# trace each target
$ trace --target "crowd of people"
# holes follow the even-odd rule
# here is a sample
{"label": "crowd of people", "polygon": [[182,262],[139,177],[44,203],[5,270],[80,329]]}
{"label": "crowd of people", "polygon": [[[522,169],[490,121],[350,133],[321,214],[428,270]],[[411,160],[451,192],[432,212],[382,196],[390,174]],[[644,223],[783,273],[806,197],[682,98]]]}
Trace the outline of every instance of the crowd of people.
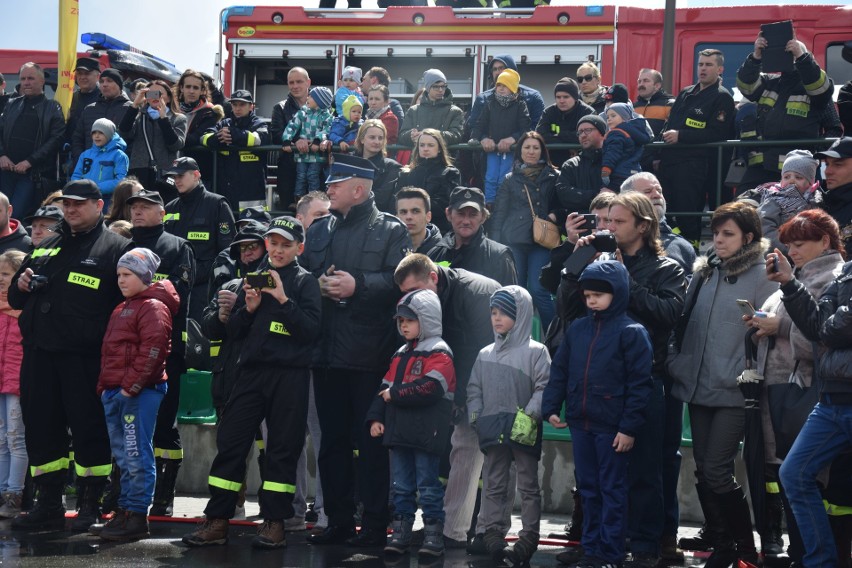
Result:
{"label": "crowd of people", "polygon": [[[4,101],[0,129],[0,327],[5,332],[0,383],[0,513],[17,531],[64,527],[63,494],[71,471],[76,479],[78,512],[71,526],[118,542],[148,535],[148,515],[171,515],[175,485],[184,455],[176,423],[181,375],[189,368],[210,368],[219,430],[204,521],[182,541],[191,547],[226,543],[230,518],[244,514],[247,460],[253,442],[260,441],[262,523],[252,545],[278,549],[315,514],[310,544],[378,547],[395,556],[416,545],[421,556],[435,557],[454,547],[521,566],[538,550],[541,507],[538,473],[544,423],[571,430],[575,487],[573,519],[566,536],[581,543],[556,556],[562,564],[602,568],[628,563],[641,568],[684,559],[682,549],[711,550],[710,568],[757,561],[750,506],[763,555],[780,555],[782,516],[786,516],[789,561],[802,566],[848,566],[852,541],[852,378],[847,370],[850,334],[847,247],[852,240],[852,144],[833,100],[834,84],[800,41],[787,44],[795,71],[778,74],[761,73],[763,37],[736,74],[744,100],[738,106],[721,82],[725,54],[712,48],[698,53],[697,83],[669,96],[656,70],[641,70],[633,103],[624,85],[603,86],[599,69],[589,61],[555,83],[553,105],[522,81],[513,57],[501,54],[488,63],[493,87],[476,97],[468,114],[455,105],[443,71],[426,69],[421,91],[407,110],[390,97],[387,70],[344,67],[337,90],[313,85],[305,68],[288,71],[289,96],[274,107],[270,124],[257,115],[252,92],[237,89],[226,99],[206,75],[187,69],[173,88],[162,81],[132,83],[88,57],[76,61],[77,91],[66,123],[58,104],[44,97],[44,72],[33,62],[21,67],[19,96]],[[691,144],[732,139],[736,128],[743,139],[782,140],[839,137],[828,149],[751,148],[736,193],[716,204],[715,153]],[[692,424],[697,492],[706,521],[698,537],[678,540],[678,486],[684,402]],[[266,204],[266,153],[255,148],[278,144],[278,199],[289,214],[272,218]],[[790,437],[789,412],[772,393],[793,382],[813,398]],[[742,439],[761,456],[749,464],[750,504],[733,471]],[[307,434],[317,450],[318,488],[312,512],[307,505]],[[512,546],[505,543],[516,493],[520,496],[522,529]],[[709,250],[697,256],[706,205],[711,207]],[[466,140],[473,150],[467,163],[450,147]],[[413,531],[416,507],[422,508],[424,530]],[[553,143],[579,144],[579,150],[548,150]],[[410,148],[388,157],[389,141]],[[66,165],[57,159],[64,142],[70,149]],[[38,496],[26,503],[27,476]]]}

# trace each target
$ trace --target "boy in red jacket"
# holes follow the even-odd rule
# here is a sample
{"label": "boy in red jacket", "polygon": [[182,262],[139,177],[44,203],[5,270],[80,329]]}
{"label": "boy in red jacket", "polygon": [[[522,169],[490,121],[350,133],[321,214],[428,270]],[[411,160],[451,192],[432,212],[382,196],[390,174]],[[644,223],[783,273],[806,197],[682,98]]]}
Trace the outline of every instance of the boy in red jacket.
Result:
{"label": "boy in red jacket", "polygon": [[153,499],[156,472],[153,445],[153,436],[158,409],[167,389],[165,369],[165,362],[171,348],[172,319],[179,309],[180,299],[171,282],[164,280],[151,284],[161,259],[149,249],[138,248],[125,253],[117,263],[118,285],[125,300],[113,310],[104,338],[101,355],[101,369],[97,389],[103,403],[113,456],[121,474],[121,492],[114,517],[104,525],[94,525],[89,531],[106,540],[122,541],[149,536],[147,513]]}

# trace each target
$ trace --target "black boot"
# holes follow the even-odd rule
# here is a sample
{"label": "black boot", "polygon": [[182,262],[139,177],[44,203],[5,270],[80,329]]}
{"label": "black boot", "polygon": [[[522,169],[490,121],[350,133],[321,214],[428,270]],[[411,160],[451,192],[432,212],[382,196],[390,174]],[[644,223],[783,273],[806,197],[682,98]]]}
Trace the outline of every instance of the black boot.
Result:
{"label": "black boot", "polygon": [[579,542],[582,537],[583,515],[582,504],[579,491],[576,487],[572,489],[573,509],[572,516],[570,524],[565,527],[567,539],[570,541],[574,541]]}
{"label": "black boot", "polygon": [[738,487],[733,491],[723,494],[712,494],[709,503],[715,514],[719,513],[732,537],[731,545],[717,546],[705,564],[703,568],[726,568],[732,565],[736,565],[740,559],[756,565],[758,561],[758,555],[755,547],[749,506],[742,489]]}
{"label": "black boot", "polygon": [[101,504],[106,484],[106,478],[99,478],[95,481],[88,480],[85,482],[81,481],[82,478],[78,478],[78,495],[82,495],[78,500],[77,506],[78,510],[76,518],[72,521],[71,525],[72,531],[87,531],[91,525],[99,523],[101,515]]}
{"label": "black boot", "polygon": [[52,530],[63,529],[65,524],[65,509],[62,503],[64,484],[64,479],[60,479],[59,483],[47,484],[36,484],[37,495],[35,505],[31,511],[20,514],[11,521],[12,530],[28,531],[37,530]]}
{"label": "black boot", "polygon": [[714,519],[713,511],[718,511],[718,507],[714,510],[712,505],[708,502],[711,498],[712,493],[704,482],[698,482],[695,486],[705,521],[698,534],[694,537],[687,537],[681,538],[678,542],[678,547],[685,550],[698,551],[711,551],[719,544],[729,543],[730,540],[724,527],[723,517],[716,515]]}
{"label": "black boot", "polygon": [[118,507],[118,501],[121,493],[120,478],[120,468],[113,462],[108,484],[104,496],[102,504],[102,512],[105,514],[115,512]]}
{"label": "black boot", "polygon": [[173,513],[176,480],[183,460],[165,459],[157,458],[157,476],[153,504],[150,510],[150,516],[162,516],[171,517]]}
{"label": "black boot", "polygon": [[767,492],[765,506],[765,528],[763,532],[760,536],[762,553],[768,556],[777,556],[783,553],[782,523],[783,511],[783,507],[780,493],[771,493]]}

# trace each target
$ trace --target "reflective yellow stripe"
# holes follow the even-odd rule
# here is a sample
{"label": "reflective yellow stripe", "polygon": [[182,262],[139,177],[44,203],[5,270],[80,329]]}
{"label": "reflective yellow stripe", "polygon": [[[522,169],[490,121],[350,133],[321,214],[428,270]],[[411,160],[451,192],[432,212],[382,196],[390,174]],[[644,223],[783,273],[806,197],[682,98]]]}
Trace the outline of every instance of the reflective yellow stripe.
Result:
{"label": "reflective yellow stripe", "polygon": [[62,247],[58,247],[54,248],[38,248],[34,250],[31,254],[31,258],[37,258],[43,256],[51,256],[49,257],[56,256],[60,251]]}
{"label": "reflective yellow stripe", "polygon": [[179,212],[177,213],[166,213],[164,217],[164,222],[175,221],[179,221],[180,219],[180,214]]}
{"label": "reflective yellow stripe", "polygon": [[355,458],[359,457],[359,451],[360,450],[357,449],[353,450],[353,457],[355,457]]}
{"label": "reflective yellow stripe", "polygon": [[201,138],[201,143],[203,146],[207,146],[207,141],[210,137],[214,136],[214,133],[207,133],[209,134],[204,134]]}
{"label": "reflective yellow stripe", "polygon": [[822,94],[828,90],[830,85],[828,81],[824,70],[821,69],[819,78],[813,83],[805,85],[804,86],[809,95],[813,96]]}
{"label": "reflective yellow stripe", "polygon": [[765,482],[765,489],[766,493],[771,494],[780,494],[780,485],[776,482]]}
{"label": "reflective yellow stripe", "polygon": [[71,272],[68,277],[67,282],[75,284],[96,290],[99,289],[101,279],[79,273]]}
{"label": "reflective yellow stripe", "polygon": [[203,240],[205,241],[210,239],[210,233],[208,232],[194,231],[190,231],[187,235],[187,240]]}
{"label": "reflective yellow stripe", "polygon": [[168,460],[182,460],[184,456],[183,449],[170,449],[154,448],[154,454],[156,458],[160,458]]}
{"label": "reflective yellow stripe", "polygon": [[221,346],[219,345],[215,345],[211,344],[210,349],[210,356],[213,357],[218,357],[220,352]]}
{"label": "reflective yellow stripe", "polygon": [[295,485],[278,483],[269,481],[263,481],[262,489],[274,492],[295,494]]}
{"label": "reflective yellow stripe", "polygon": [[255,445],[258,450],[265,450],[265,443],[263,439],[257,439],[259,440],[255,440]]}
{"label": "reflective yellow stripe", "polygon": [[69,451],[68,458],[70,462],[73,462],[75,458],[75,454],[74,451]]}
{"label": "reflective yellow stripe", "polygon": [[827,514],[831,516],[845,516],[852,515],[852,507],[848,506],[844,506],[832,504],[825,500],[822,501],[825,507]]}
{"label": "reflective yellow stripe", "polygon": [[755,130],[751,131],[745,131],[741,132],[741,139],[750,138],[756,138],[757,136],[757,132],[758,131]]}
{"label": "reflective yellow stripe", "polygon": [[242,486],[242,482],[235,482],[216,477],[212,475],[208,477],[208,484],[211,486],[230,491],[238,492]]}
{"label": "reflective yellow stripe", "polygon": [[37,466],[31,466],[30,469],[32,478],[40,475],[68,469],[70,461],[67,457],[65,457]]}
{"label": "reflective yellow stripe", "polygon": [[770,93],[775,96],[769,96],[765,95],[760,98],[758,102],[759,105],[764,105],[770,107],[774,107],[777,99],[777,93]]}
{"label": "reflective yellow stripe", "polygon": [[112,465],[110,464],[95,466],[88,466],[90,467],[83,466],[78,463],[75,463],[75,472],[78,477],[96,477],[94,476],[104,477],[109,476],[112,470]]}
{"label": "reflective yellow stripe", "polygon": [[744,82],[737,78],[736,83],[739,90],[745,95],[749,95],[755,92],[763,80],[759,77],[757,81],[749,84]]}
{"label": "reflective yellow stripe", "polygon": [[691,118],[688,118],[685,123],[685,125],[692,128],[703,129],[706,127],[706,122],[695,120]]}
{"label": "reflective yellow stripe", "polygon": [[274,321],[270,323],[269,332],[288,336],[291,335],[290,333],[282,323]]}
{"label": "reflective yellow stripe", "polygon": [[761,164],[764,162],[764,157],[762,153],[758,153],[751,155],[748,159],[748,165],[751,166]]}
{"label": "reflective yellow stripe", "polygon": [[255,132],[247,132],[247,146],[251,147],[252,146],[257,146],[261,145],[261,138],[259,134]]}
{"label": "reflective yellow stripe", "polygon": [[442,261],[434,263],[438,266],[442,266],[448,268],[452,267],[451,266],[451,262],[449,261]]}

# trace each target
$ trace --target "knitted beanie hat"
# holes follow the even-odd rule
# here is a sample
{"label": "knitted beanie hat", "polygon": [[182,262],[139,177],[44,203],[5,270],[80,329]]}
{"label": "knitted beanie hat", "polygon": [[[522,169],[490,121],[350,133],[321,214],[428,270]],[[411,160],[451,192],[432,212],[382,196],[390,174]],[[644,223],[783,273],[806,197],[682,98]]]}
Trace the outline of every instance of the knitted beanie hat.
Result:
{"label": "knitted beanie hat", "polygon": [[513,93],[517,93],[520,82],[520,76],[516,70],[506,68],[498,77],[496,83],[498,85],[505,85]]}
{"label": "knitted beanie hat", "polygon": [[785,172],[791,171],[799,174],[806,178],[810,183],[814,183],[817,170],[819,163],[808,150],[793,150],[787,154],[782,167],[782,177]]}
{"label": "knitted beanie hat", "polygon": [[613,103],[605,110],[614,112],[617,114],[626,122],[636,117],[631,103]]}
{"label": "knitted beanie hat", "polygon": [[348,66],[343,69],[341,79],[351,79],[360,84],[362,80],[362,71],[360,68],[352,66]]}
{"label": "knitted beanie hat", "polygon": [[330,89],[323,87],[315,87],[310,90],[309,95],[315,102],[319,108],[324,110],[329,108],[333,102],[334,97]]}
{"label": "knitted beanie hat", "polygon": [[568,77],[564,77],[555,84],[554,93],[563,92],[568,94],[575,99],[579,99],[579,87],[575,79]]}
{"label": "knitted beanie hat", "polygon": [[490,307],[498,309],[512,319],[516,321],[517,313],[517,307],[515,299],[511,292],[505,288],[501,288],[492,294],[490,301]]}
{"label": "knitted beanie hat", "polygon": [[423,73],[424,90],[428,93],[434,83],[436,83],[440,81],[446,83],[447,81],[446,77],[443,72],[438,69],[428,69]]}
{"label": "knitted beanie hat", "polygon": [[578,126],[584,123],[588,123],[592,125],[597,128],[601,135],[605,135],[607,130],[607,126],[604,120],[599,116],[591,114],[581,118],[578,122]]}
{"label": "knitted beanie hat", "polygon": [[146,285],[150,285],[153,279],[155,273],[160,264],[160,258],[148,248],[137,248],[129,251],[120,258],[117,264],[118,268],[124,267],[134,273]]}
{"label": "knitted beanie hat", "polygon": [[97,131],[103,133],[107,138],[107,140],[111,140],[116,132],[116,127],[114,123],[110,120],[106,118],[102,118],[95,121],[92,126],[91,132]]}

